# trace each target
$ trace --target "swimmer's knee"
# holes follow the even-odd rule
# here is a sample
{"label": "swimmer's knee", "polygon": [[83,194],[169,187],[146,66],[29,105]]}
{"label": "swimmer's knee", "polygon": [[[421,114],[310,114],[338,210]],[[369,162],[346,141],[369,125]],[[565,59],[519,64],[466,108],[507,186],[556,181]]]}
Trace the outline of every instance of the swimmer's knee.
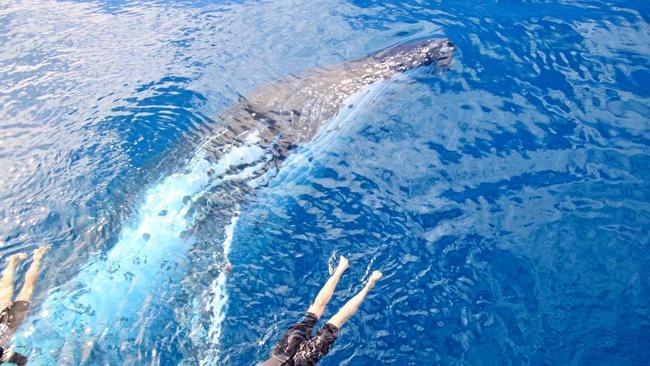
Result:
{"label": "swimmer's knee", "polygon": [[315,315],[317,319],[319,319],[321,315],[322,315],[325,309],[325,306],[320,304],[312,304],[307,311],[309,313],[311,313]]}

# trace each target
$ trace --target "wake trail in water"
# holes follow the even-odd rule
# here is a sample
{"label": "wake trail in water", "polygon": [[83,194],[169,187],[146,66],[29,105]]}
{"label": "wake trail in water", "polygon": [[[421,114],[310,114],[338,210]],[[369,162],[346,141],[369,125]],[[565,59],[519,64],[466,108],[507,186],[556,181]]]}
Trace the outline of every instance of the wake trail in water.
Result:
{"label": "wake trail in water", "polygon": [[[234,146],[215,163],[210,163],[203,149],[191,160],[183,172],[170,175],[146,191],[137,216],[131,223],[124,226],[117,242],[103,257],[94,258],[82,267],[74,279],[61,286],[51,290],[39,313],[31,317],[14,339],[17,348],[30,355],[30,365],[79,364],[124,361],[120,353],[127,355],[145,353],[144,357],[155,358],[155,351],[139,349],[144,327],[148,326],[145,315],[155,297],[183,277],[187,264],[186,254],[195,242],[192,235],[182,235],[193,224],[193,215],[187,213],[195,202],[207,192],[229,180],[245,179],[254,176],[255,162],[263,161],[264,150],[257,145],[257,135],[253,133],[239,146]],[[97,348],[114,349],[113,356],[108,352],[98,356]],[[246,170],[233,170],[237,166],[247,166]]]}

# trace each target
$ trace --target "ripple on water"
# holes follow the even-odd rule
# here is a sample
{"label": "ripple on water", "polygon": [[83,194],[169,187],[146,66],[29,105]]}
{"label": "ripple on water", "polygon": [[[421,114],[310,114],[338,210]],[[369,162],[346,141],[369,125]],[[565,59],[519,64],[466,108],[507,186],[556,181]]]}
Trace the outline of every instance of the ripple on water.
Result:
{"label": "ripple on water", "polygon": [[[360,282],[373,268],[381,268],[386,275],[355,318],[350,321],[324,364],[644,364],[648,354],[649,189],[648,6],[639,2],[469,2],[339,1],[323,3],[289,1],[172,3],[156,1],[116,3],[32,0],[0,4],[0,172],[0,253],[4,256],[48,242],[54,243],[29,322],[41,326],[48,316],[39,311],[49,292],[65,288],[90,259],[103,258],[118,241],[121,232],[137,218],[145,192],[174,172],[183,171],[196,146],[218,126],[218,112],[262,83],[317,66],[353,59],[405,40],[431,36],[452,38],[457,50],[456,62],[448,73],[417,72],[394,81],[358,109],[344,126],[302,149],[282,167],[277,178],[247,197],[233,230],[231,254],[234,270],[225,283],[227,302],[223,321],[213,318],[214,284],[220,272],[214,268],[215,248],[222,250],[222,237],[189,251],[194,266],[180,285],[175,282],[140,306],[132,328],[151,331],[99,345],[106,353],[92,355],[88,362],[117,359],[127,364],[210,361],[216,358],[228,365],[250,364],[266,356],[285,328],[298,318],[327,276],[327,266],[346,253],[352,264],[328,310],[329,315],[360,288]],[[27,342],[22,349],[34,364],[45,364],[41,357],[49,351]],[[214,227],[201,228],[203,235],[222,231],[231,221],[214,216]],[[155,248],[156,233],[152,230],[141,241]],[[161,220],[175,213],[156,211],[153,215]]]}

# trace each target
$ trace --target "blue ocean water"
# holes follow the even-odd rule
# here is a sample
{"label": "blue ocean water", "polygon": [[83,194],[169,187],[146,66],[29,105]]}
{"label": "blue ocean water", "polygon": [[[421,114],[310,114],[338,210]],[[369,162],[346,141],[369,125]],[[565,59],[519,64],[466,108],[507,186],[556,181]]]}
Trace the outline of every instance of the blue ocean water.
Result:
{"label": "blue ocean water", "polygon": [[[645,365],[650,357],[650,235],[650,60],[650,5],[643,1],[326,1],[95,1],[11,0],[0,3],[0,250],[2,257],[52,243],[29,319],[15,339],[16,349],[30,357],[30,365],[102,364],[143,365],[249,365],[265,358],[286,327],[299,318],[328,276],[327,268],[342,253],[352,263],[324,317],[328,317],[359,289],[371,269],[381,269],[385,276],[342,333],[322,365]],[[305,70],[357,59],[401,42],[430,37],[450,38],[457,48],[449,71],[417,70],[380,84],[353,101],[310,142],[296,150],[271,175],[230,174],[227,168],[259,157],[254,140],[215,164],[202,157],[200,146],[222,126],[219,113],[259,86]],[[205,172],[212,167],[228,181],[247,181],[249,189],[232,191],[229,197],[207,197],[212,183]],[[232,273],[222,271],[225,255],[233,265]],[[30,262],[21,267],[19,281]]]}

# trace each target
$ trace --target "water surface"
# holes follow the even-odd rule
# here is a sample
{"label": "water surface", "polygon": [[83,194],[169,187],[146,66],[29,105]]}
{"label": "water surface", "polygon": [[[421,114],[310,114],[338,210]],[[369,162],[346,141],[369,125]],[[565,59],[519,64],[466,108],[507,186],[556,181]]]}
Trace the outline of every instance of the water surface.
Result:
{"label": "water surface", "polygon": [[[650,218],[649,6],[640,1],[540,2],[337,1],[319,2],[280,1],[198,2],[140,1],[24,1],[0,3],[0,253],[4,256],[52,243],[30,317],[15,343],[34,365],[69,364],[204,364],[249,365],[265,357],[284,329],[300,316],[327,277],[327,265],[344,253],[352,262],[325,316],[329,316],[358,290],[371,269],[379,268],[386,274],[357,315],[347,325],[323,365],[426,364],[455,365],[553,364],[562,365],[643,365],[650,356],[649,224]],[[425,37],[447,37],[456,45],[455,63],[449,71],[419,70],[386,82],[354,101],[317,138],[294,153],[275,173],[251,184],[251,191],[232,193],[238,203],[217,218],[210,209],[193,211],[185,195],[199,203],[207,185],[199,145],[220,127],[219,112],[260,85],[304,70],[362,57],[400,42]],[[231,162],[252,159],[257,152],[252,144]],[[226,251],[235,269],[226,277],[220,269]],[[197,216],[209,223],[187,233]]]}

